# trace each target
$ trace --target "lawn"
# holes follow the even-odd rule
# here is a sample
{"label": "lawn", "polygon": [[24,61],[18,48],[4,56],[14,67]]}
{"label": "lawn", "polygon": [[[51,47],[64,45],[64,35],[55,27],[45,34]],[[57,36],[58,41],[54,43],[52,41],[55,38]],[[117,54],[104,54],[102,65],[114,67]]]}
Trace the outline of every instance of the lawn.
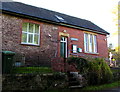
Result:
{"label": "lawn", "polygon": [[108,84],[106,84],[94,86],[89,86],[82,89],[83,90],[94,90],[92,91],[97,90],[103,90],[112,88],[120,86],[120,81],[118,81]]}
{"label": "lawn", "polygon": [[110,90],[112,88],[120,86],[120,81],[116,81],[118,82],[114,82],[109,84],[100,85],[94,86],[90,86],[82,88],[70,89],[51,89],[44,92],[97,92],[98,91],[99,92],[101,90]]}
{"label": "lawn", "polygon": [[12,73],[22,74],[25,73],[42,73],[40,74],[47,73],[52,73],[53,72],[51,68],[49,67],[14,67],[12,71]]}

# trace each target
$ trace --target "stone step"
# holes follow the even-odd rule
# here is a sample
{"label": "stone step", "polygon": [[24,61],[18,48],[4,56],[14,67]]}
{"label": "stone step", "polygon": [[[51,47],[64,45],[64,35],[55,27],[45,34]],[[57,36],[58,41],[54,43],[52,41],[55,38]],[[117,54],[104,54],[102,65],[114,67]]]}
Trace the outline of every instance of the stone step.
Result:
{"label": "stone step", "polygon": [[73,86],[69,86],[69,88],[80,88],[84,86],[81,85],[77,85]]}
{"label": "stone step", "polygon": [[81,84],[77,81],[69,81],[69,86],[74,86],[79,85]]}
{"label": "stone step", "polygon": [[70,81],[76,81],[78,79],[72,77],[72,78],[67,79]]}

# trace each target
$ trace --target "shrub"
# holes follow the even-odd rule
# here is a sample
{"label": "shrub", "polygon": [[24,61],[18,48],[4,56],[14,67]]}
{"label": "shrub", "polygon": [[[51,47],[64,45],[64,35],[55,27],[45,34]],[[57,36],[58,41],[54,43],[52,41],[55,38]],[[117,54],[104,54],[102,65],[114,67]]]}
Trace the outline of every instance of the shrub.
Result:
{"label": "shrub", "polygon": [[88,65],[89,67],[88,62],[86,59],[78,57],[71,57],[67,59],[67,62],[70,64],[75,64],[78,71],[82,74],[86,73],[88,70]]}
{"label": "shrub", "polygon": [[104,60],[105,59],[97,58],[93,58],[89,59],[89,61],[83,58],[77,57],[70,57],[70,59],[69,57],[67,61],[69,64],[73,64],[73,63],[75,64],[77,69],[80,73],[84,75],[84,77],[88,80],[88,84],[90,85],[101,84],[106,83],[110,83],[112,81],[113,77],[112,70],[111,72],[110,68]]}
{"label": "shrub", "polygon": [[99,84],[108,83],[112,82],[113,77],[112,70],[111,72],[110,68],[104,60],[105,59],[98,58],[97,58],[93,59],[93,60],[89,62],[89,67],[88,80],[89,84],[94,85],[95,84]]}
{"label": "shrub", "polygon": [[113,81],[117,81],[120,80],[120,68],[111,68],[111,70],[113,73]]}

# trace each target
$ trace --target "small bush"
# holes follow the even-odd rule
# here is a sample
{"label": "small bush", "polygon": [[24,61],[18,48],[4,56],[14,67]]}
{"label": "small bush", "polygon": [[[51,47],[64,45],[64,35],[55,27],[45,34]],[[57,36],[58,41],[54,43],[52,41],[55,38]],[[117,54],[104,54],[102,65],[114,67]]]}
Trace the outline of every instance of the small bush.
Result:
{"label": "small bush", "polygon": [[93,84],[91,85],[97,84],[101,84],[108,83],[112,82],[113,77],[112,70],[111,72],[110,68],[104,60],[105,59],[98,58],[97,58],[93,59],[93,60],[89,62],[89,71],[88,76],[89,84]]}
{"label": "small bush", "polygon": [[67,62],[70,64],[75,64],[78,71],[83,74],[84,72],[85,74],[88,70],[88,65],[89,67],[88,62],[86,59],[78,57],[71,57],[69,58],[68,58]]}
{"label": "small bush", "polygon": [[97,58],[93,58],[89,59],[89,61],[83,58],[77,57],[69,57],[71,58],[67,58],[69,59],[67,60],[69,64],[73,63],[75,64],[77,69],[80,73],[84,75],[84,77],[88,80],[88,84],[91,85],[101,84],[108,83],[112,82],[113,77],[112,70],[111,72],[110,68],[104,60],[105,59]]}
{"label": "small bush", "polygon": [[120,80],[120,68],[111,68],[111,70],[113,73],[113,81],[117,81]]}

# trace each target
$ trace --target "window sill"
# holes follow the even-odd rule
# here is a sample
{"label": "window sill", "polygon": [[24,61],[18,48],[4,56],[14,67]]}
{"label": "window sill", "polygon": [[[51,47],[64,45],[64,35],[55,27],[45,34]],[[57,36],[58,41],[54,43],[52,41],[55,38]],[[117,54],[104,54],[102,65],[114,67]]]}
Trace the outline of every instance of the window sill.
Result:
{"label": "window sill", "polygon": [[100,54],[98,53],[90,52],[86,52],[84,53],[93,54]]}
{"label": "window sill", "polygon": [[41,46],[38,44],[33,44],[25,43],[21,43],[21,45],[33,46]]}

